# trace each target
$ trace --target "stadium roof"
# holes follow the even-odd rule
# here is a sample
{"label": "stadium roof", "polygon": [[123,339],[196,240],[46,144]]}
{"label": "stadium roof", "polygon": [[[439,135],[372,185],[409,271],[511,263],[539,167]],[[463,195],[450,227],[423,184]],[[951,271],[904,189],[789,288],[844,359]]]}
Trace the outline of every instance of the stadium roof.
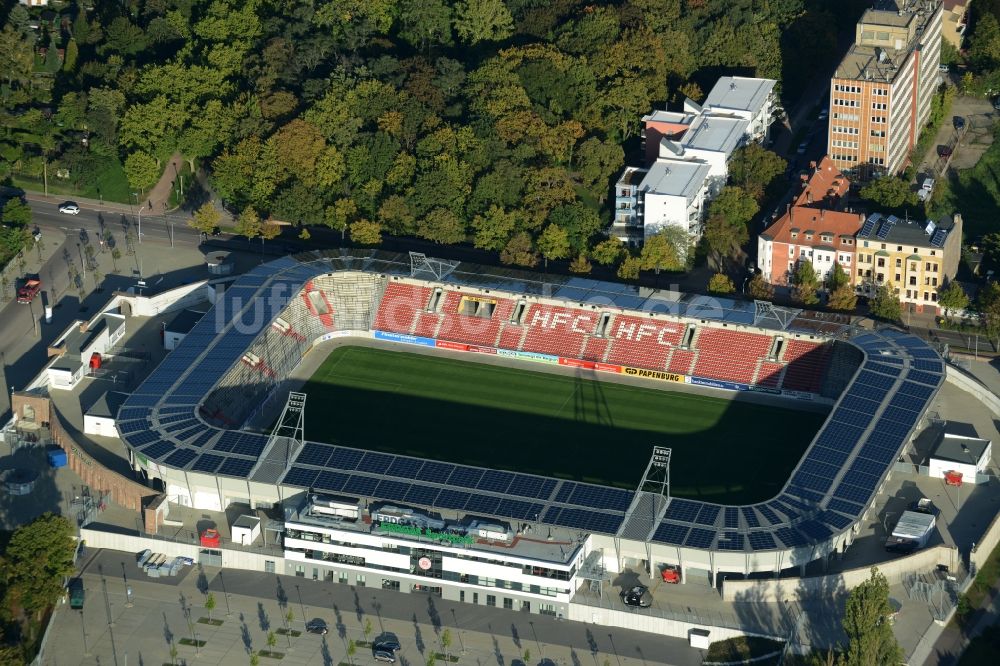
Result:
{"label": "stadium roof", "polygon": [[[821,331],[844,338],[861,351],[865,359],[781,492],[771,501],[733,508],[678,497],[667,502],[648,493],[309,442],[279,479],[259,480],[328,493],[346,493],[387,501],[515,519],[704,550],[761,551],[814,547],[859,521],[944,380],[944,363],[925,341],[899,330],[859,331],[815,313],[779,312],[774,306],[649,290],[581,278],[560,277],[544,283],[537,274],[459,264],[442,282],[564,299],[595,309],[623,308],[668,312],[687,317],[809,333]],[[336,271],[365,271],[392,276],[412,275],[406,256],[374,252],[333,251],[284,257],[256,267],[237,279],[180,344],[133,393],[118,414],[117,427],[124,443],[139,454],[173,469],[251,480],[268,443],[268,435],[215,428],[200,417],[198,405],[311,278]]]}

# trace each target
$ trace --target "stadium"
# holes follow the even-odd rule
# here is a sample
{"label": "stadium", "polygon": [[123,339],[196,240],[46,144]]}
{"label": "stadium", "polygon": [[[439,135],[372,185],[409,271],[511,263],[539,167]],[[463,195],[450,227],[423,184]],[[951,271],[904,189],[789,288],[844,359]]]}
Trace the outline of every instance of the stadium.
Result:
{"label": "stadium", "polygon": [[[569,617],[575,591],[630,566],[652,574],[669,566],[690,573],[777,574],[847,550],[896,461],[911,442],[944,378],[945,367],[937,352],[919,338],[892,328],[863,330],[838,317],[755,303],[657,291],[587,279],[553,276],[545,283],[532,274],[383,252],[329,251],[286,256],[255,267],[217,295],[213,307],[122,405],[115,424],[136,468],[160,482],[169,501],[196,509],[220,511],[233,504],[281,509],[284,519],[269,527],[282,533],[284,560],[261,569],[404,591],[428,591],[451,599],[491,605]],[[527,419],[504,431],[487,410],[463,419],[455,396],[474,403],[474,386],[487,385],[495,406],[514,405],[533,380],[501,374],[509,366],[562,370],[552,381],[579,382],[564,398],[554,383],[517,409],[543,411],[545,391],[571,402],[617,380],[663,385],[659,396],[717,395],[742,412],[705,406],[707,422],[718,419],[723,445],[733,450],[778,445],[751,435],[757,429],[777,429],[779,439],[802,440],[785,469],[769,450],[759,450],[760,467],[775,463],[782,477],[761,497],[762,487],[700,492],[670,470],[721,468],[726,460],[697,451],[698,435],[674,452],[671,429],[617,428],[600,418],[570,426],[549,423],[536,440]],[[639,404],[632,422],[689,418],[687,406],[636,393],[639,397],[592,399],[593,405]],[[466,367],[476,380],[438,390],[447,404],[408,406],[405,392],[436,391],[434,363],[451,363],[437,374],[449,379]],[[577,445],[569,439],[590,428],[604,428],[603,453],[586,448],[561,470],[558,451]],[[369,390],[394,370],[389,347],[401,366],[425,372],[411,389]],[[343,438],[351,414],[378,398],[370,442],[358,426]],[[798,406],[807,408],[812,422],[746,423]],[[506,440],[512,457],[545,454],[539,465],[502,470]],[[341,392],[319,398],[319,378],[336,375],[332,367],[343,368]],[[293,380],[307,363],[320,370],[311,381]],[[620,449],[625,460],[620,471],[607,462]],[[734,478],[760,473],[737,463]],[[348,381],[360,373],[376,375],[369,384]],[[516,388],[506,398],[501,386],[510,376]]]}

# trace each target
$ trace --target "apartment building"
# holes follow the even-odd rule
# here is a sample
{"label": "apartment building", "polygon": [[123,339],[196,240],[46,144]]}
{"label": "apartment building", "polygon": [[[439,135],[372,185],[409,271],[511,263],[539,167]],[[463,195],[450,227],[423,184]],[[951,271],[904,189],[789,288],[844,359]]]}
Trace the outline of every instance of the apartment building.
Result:
{"label": "apartment building", "polygon": [[611,235],[632,245],[641,245],[646,236],[656,233],[668,225],[683,227],[695,240],[701,235],[707,205],[724,185],[728,176],[728,161],[735,149],[749,141],[767,140],[769,126],[780,110],[774,90],[775,80],[741,77],[722,77],[701,105],[687,99],[682,112],[656,111],[643,117],[642,142],[643,166],[625,168],[615,187],[616,207]]}
{"label": "apartment building", "polygon": [[912,312],[924,312],[939,313],[937,290],[955,278],[961,255],[962,219],[959,214],[936,221],[919,222],[875,213],[867,217],[857,236],[857,266],[853,276],[858,292],[865,295],[873,295],[878,286],[887,286],[895,292],[903,304]]}
{"label": "apartment building", "polygon": [[907,165],[909,154],[928,118],[931,100],[939,82],[940,51],[943,7],[940,0],[878,0],[873,9],[866,10],[856,27],[855,42],[839,65],[830,84],[828,151],[837,168],[856,179],[866,180],[878,173],[897,174]]}
{"label": "apartment building", "polygon": [[791,286],[793,277],[800,263],[807,261],[811,263],[819,279],[825,282],[837,264],[849,275],[853,275],[855,264],[855,236],[864,221],[864,216],[844,209],[844,201],[851,183],[835,166],[828,156],[820,162],[810,164],[810,173],[803,176],[801,189],[784,213],[770,224],[758,237],[758,260],[763,278],[775,286]]}

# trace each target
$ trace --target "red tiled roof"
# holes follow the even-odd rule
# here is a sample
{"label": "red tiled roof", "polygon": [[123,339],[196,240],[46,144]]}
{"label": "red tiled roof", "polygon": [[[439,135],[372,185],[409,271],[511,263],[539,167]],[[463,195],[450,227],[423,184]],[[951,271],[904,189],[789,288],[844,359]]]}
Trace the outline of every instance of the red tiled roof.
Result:
{"label": "red tiled roof", "polygon": [[824,156],[809,176],[802,190],[797,197],[794,205],[830,208],[836,208],[839,200],[846,195],[850,186],[849,181],[828,156]]}

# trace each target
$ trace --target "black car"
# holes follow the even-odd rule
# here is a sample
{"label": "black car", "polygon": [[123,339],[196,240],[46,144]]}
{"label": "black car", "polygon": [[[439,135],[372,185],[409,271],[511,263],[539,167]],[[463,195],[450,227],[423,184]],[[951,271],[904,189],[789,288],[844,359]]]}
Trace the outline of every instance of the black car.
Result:
{"label": "black car", "polygon": [[647,608],[652,605],[652,599],[650,594],[648,588],[642,585],[637,585],[630,588],[623,590],[620,595],[624,604],[632,607]]}
{"label": "black car", "polygon": [[401,646],[396,635],[389,632],[385,632],[374,639],[372,646],[374,650],[378,651],[379,650],[383,651],[396,652],[400,650]]}
{"label": "black car", "polygon": [[306,631],[309,633],[324,635],[328,633],[328,628],[326,622],[318,617],[309,621],[306,625]]}
{"label": "black car", "polygon": [[389,663],[395,663],[395,656],[394,652],[387,650],[379,650],[373,648],[373,658],[378,661]]}
{"label": "black car", "polygon": [[965,118],[961,116],[955,116],[953,119],[953,123],[954,129],[960,131],[964,129],[966,124]]}

